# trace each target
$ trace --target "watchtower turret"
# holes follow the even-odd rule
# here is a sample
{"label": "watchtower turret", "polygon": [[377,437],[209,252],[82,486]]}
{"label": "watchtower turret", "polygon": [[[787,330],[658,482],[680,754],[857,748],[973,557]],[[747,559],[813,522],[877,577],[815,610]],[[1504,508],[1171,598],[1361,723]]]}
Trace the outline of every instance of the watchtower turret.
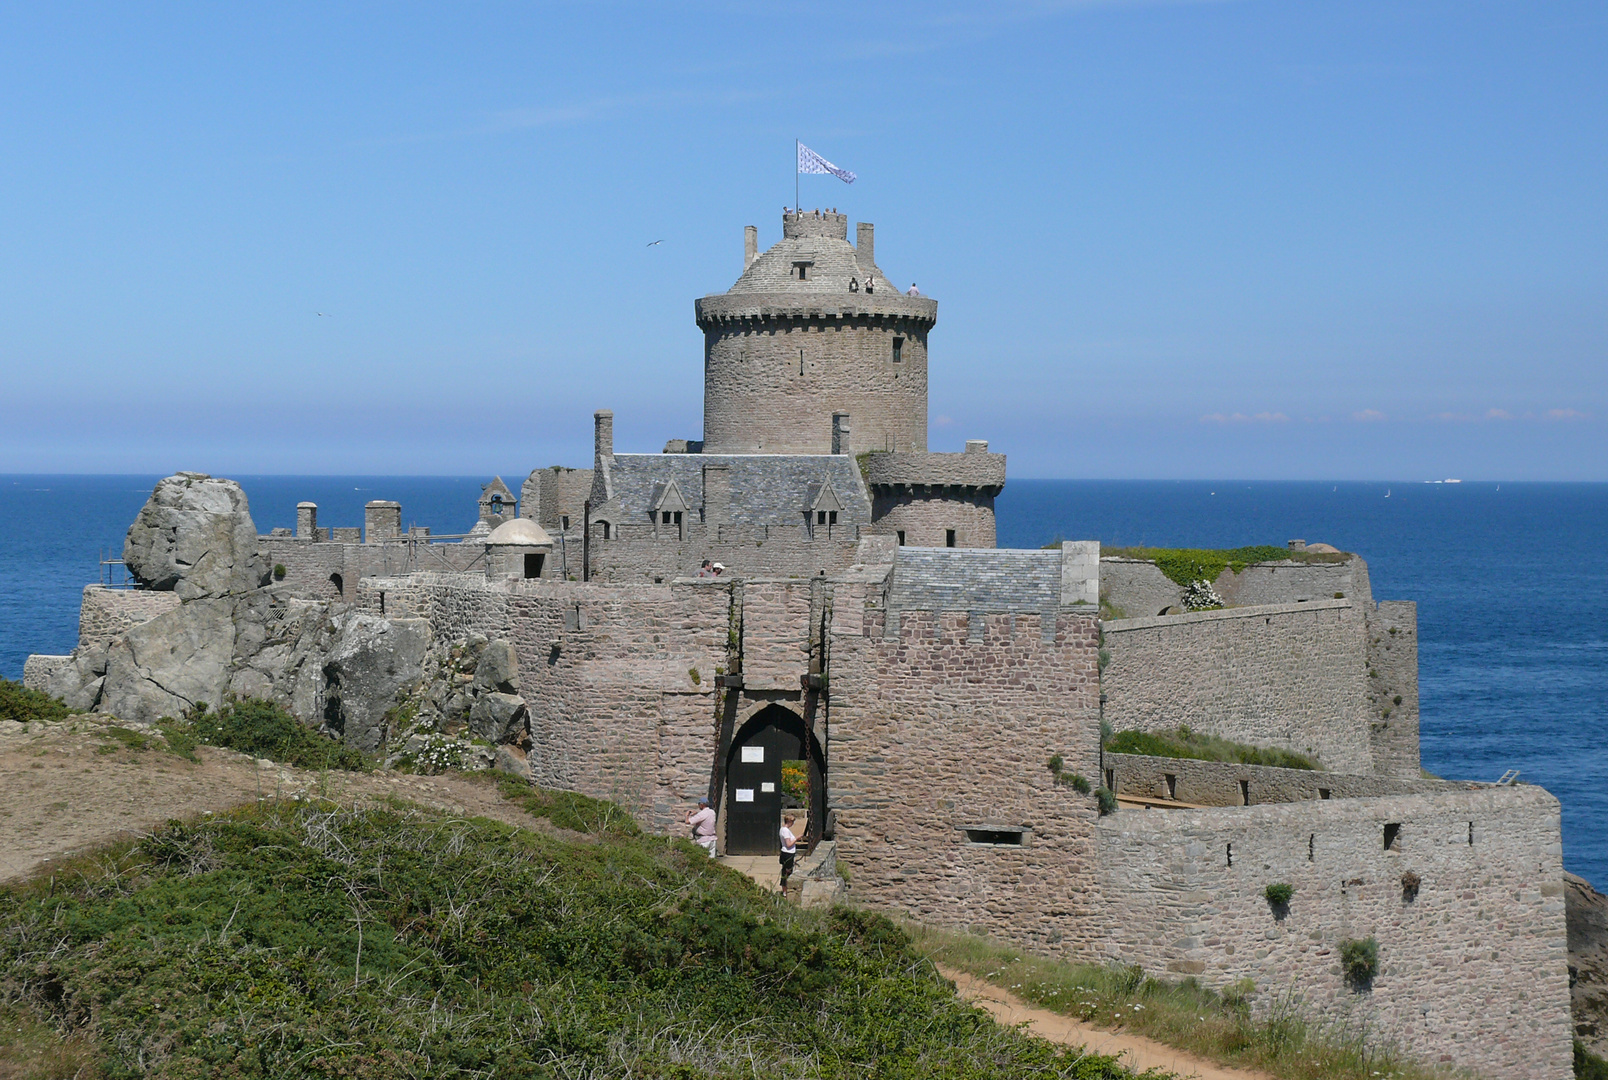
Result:
{"label": "watchtower turret", "polygon": [[[745,271],[729,291],[704,297],[695,303],[696,320],[705,334],[704,453],[858,453],[866,451],[923,452],[927,449],[927,335],[936,321],[936,300],[899,291],[886,280],[874,260],[873,225],[860,223],[857,232],[858,247],[847,242],[847,216],[830,212],[786,212],[781,242],[755,256],[752,235],[745,237]],[[846,413],[853,418],[848,445],[834,444],[833,415]]]}

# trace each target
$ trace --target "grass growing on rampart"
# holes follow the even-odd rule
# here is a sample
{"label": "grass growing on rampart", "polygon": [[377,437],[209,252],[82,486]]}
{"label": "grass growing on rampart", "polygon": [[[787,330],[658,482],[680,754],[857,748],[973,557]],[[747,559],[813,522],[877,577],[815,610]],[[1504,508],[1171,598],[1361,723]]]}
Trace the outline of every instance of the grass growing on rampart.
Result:
{"label": "grass growing on rampart", "polygon": [[0,677],[0,717],[20,722],[61,720],[75,713],[60,700],[42,692],[26,688],[20,683]]}
{"label": "grass growing on rampart", "polygon": [[914,947],[933,961],[979,976],[1038,1006],[1103,1027],[1124,1029],[1228,1066],[1265,1071],[1284,1080],[1426,1080],[1444,1075],[1404,1059],[1394,1048],[1368,1039],[1358,1030],[1311,1021],[1288,999],[1274,1000],[1267,1008],[1252,1008],[1257,991],[1247,981],[1218,994],[1191,981],[1168,983],[1148,977],[1137,967],[1082,965],[1034,957],[979,937],[913,926]]}
{"label": "grass growing on rampart", "polygon": [[1284,749],[1253,746],[1193,731],[1185,725],[1175,731],[1159,733],[1128,730],[1114,733],[1105,743],[1105,750],[1114,753],[1238,763],[1243,764],[1309,770],[1320,770],[1322,765],[1308,756]]}
{"label": "grass growing on rampart", "polygon": [[961,1003],[887,918],[849,909],[801,910],[715,863],[687,842],[607,831],[571,841],[482,819],[464,819],[400,804],[358,811],[320,803],[275,802],[190,822],[56,868],[51,877],[0,892],[0,1067],[3,1076],[160,1077],[566,1077],[715,1078],[790,1077],[978,1080],[1025,1076],[1112,1080],[1129,1075],[1111,1058],[1081,1055],[1026,1036]]}
{"label": "grass growing on rampart", "polygon": [[1311,563],[1339,563],[1351,558],[1349,554],[1297,551],[1270,545],[1259,545],[1230,549],[1182,549],[1139,547],[1101,547],[1101,556],[1137,559],[1153,562],[1170,580],[1183,587],[1197,581],[1215,582],[1225,568],[1237,575],[1250,565],[1288,560]]}

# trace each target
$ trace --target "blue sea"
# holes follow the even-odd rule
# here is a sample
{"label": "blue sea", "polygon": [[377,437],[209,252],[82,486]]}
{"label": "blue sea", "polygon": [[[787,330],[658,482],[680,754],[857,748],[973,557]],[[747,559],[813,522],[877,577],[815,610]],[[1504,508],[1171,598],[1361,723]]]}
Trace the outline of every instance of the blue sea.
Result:
{"label": "blue sea", "polygon": [[[1228,547],[1306,539],[1361,553],[1367,559],[1376,598],[1417,600],[1419,614],[1423,766],[1446,777],[1493,780],[1512,768],[1562,800],[1565,865],[1600,886],[1608,885],[1608,510],[1608,484],[1012,481],[997,502],[1000,546],[1037,547],[1057,537],[1125,545]],[[0,676],[17,679],[29,652],[65,653],[74,646],[80,589],[97,578],[102,556],[119,556],[125,531],[156,482],[156,476],[11,476],[0,476]],[[297,501],[317,501],[321,525],[361,525],[364,502],[379,497],[401,501],[405,523],[428,526],[437,533],[463,533],[473,522],[482,478],[241,476],[259,530],[293,526]]]}

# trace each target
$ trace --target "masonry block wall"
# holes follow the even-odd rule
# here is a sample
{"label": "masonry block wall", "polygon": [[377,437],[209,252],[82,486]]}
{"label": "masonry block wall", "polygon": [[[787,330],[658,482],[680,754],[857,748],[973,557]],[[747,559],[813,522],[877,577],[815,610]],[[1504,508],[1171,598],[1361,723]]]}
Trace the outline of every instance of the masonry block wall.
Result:
{"label": "masonry block wall", "polygon": [[89,585],[83,589],[79,623],[79,648],[105,647],[111,640],[133,627],[177,608],[180,602],[175,592],[138,589],[108,589],[98,585]]}
{"label": "masonry block wall", "polygon": [[[1177,977],[1192,976],[1217,989],[1243,977],[1255,980],[1265,1009],[1273,996],[1290,987],[1313,1014],[1394,1038],[1412,1056],[1502,1080],[1562,1080],[1573,1073],[1558,801],[1540,788],[1521,787],[1380,798],[1173,812],[1120,811],[1096,825],[1102,958]],[[1368,987],[1353,988],[1339,970],[1339,943],[1371,936],[1379,943],[1379,972]],[[1275,882],[1295,889],[1286,913],[1273,910],[1262,893]],[[1403,884],[1409,871],[1420,879],[1416,893]]]}
{"label": "masonry block wall", "polygon": [[1362,613],[1348,600],[1329,600],[1300,604],[1241,608],[1168,616],[1103,622],[1104,643],[1111,656],[1101,683],[1108,697],[1104,718],[1117,730],[1166,731],[1181,725],[1236,741],[1315,754],[1327,769],[1361,774],[1372,770],[1373,756],[1366,713],[1367,677]]}
{"label": "masonry block wall", "polygon": [[[723,563],[729,575],[795,576],[805,578],[835,573],[852,565],[862,531],[854,525],[797,527],[714,525],[693,522],[676,531],[639,524],[611,526],[611,540],[602,540],[600,529],[595,526],[591,549],[593,581],[624,583],[661,582],[695,574],[705,558]],[[572,544],[569,557],[572,574],[578,574],[580,562],[579,544]]]}
{"label": "masonry block wall", "polygon": [[877,489],[873,492],[873,514],[876,520],[871,532],[892,537],[903,531],[905,544],[913,546],[944,547],[947,543],[947,530],[955,530],[955,547],[992,548],[996,547],[996,525],[993,492],[949,493],[941,487],[923,488]]}
{"label": "masonry block wall", "polygon": [[521,514],[536,521],[555,538],[565,530],[564,519],[569,518],[569,529],[577,532],[581,528],[586,500],[590,497],[593,481],[593,470],[554,466],[532,471],[522,485],[520,509]]}
{"label": "masonry block wall", "polygon": [[259,550],[270,566],[285,566],[286,576],[274,579],[277,586],[307,599],[352,601],[359,579],[369,576],[394,576],[416,571],[456,573],[477,569],[484,573],[486,548],[480,543],[416,543],[404,540],[370,544],[346,543],[270,535],[259,537]]}
{"label": "masonry block wall", "polygon": [[603,586],[553,581],[514,582],[509,602],[511,637],[517,651],[533,730],[528,770],[536,783],[614,800],[635,814],[644,826],[658,832],[684,831],[684,815],[700,795],[708,794],[719,735],[714,680],[716,669],[728,664],[729,583],[684,583],[666,586]]}
{"label": "masonry block wall", "polygon": [[1420,774],[1418,667],[1416,603],[1408,601],[1380,601],[1373,610],[1366,610],[1366,647],[1370,735],[1374,771],[1382,775],[1412,778]]}
{"label": "masonry block wall", "polygon": [[1062,614],[1047,630],[1038,614],[969,615],[964,612],[900,612],[897,636],[885,636],[884,614],[863,586],[836,588],[830,630],[830,805],[836,816],[838,860],[851,869],[855,891],[867,902],[945,926],[978,929],[1021,944],[1053,950],[1081,938],[1094,869],[1091,833],[1097,811],[1092,798],[1055,783],[1046,762],[1060,754],[1067,769],[1092,778],[1098,767],[1097,627],[1092,617]]}
{"label": "masonry block wall", "polygon": [[[1212,586],[1228,605],[1243,606],[1298,603],[1337,597],[1371,604],[1373,600],[1365,561],[1354,555],[1341,562],[1281,562],[1248,566],[1236,575],[1231,568],[1221,572]],[[1101,602],[1121,613],[1119,617],[1134,618],[1158,615],[1166,608],[1182,605],[1182,587],[1168,578],[1154,563],[1144,560],[1116,557],[1101,558]]]}

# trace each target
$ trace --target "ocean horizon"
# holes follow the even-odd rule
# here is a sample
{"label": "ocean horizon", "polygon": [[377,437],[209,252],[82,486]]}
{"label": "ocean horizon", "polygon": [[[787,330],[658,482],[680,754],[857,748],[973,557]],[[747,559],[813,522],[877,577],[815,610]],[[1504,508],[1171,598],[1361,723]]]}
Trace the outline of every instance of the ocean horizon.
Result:
{"label": "ocean horizon", "polygon": [[[1425,769],[1448,778],[1494,780],[1511,768],[1562,800],[1565,867],[1602,886],[1608,883],[1608,621],[1596,607],[1608,593],[1608,564],[1600,554],[1608,535],[1608,483],[1012,480],[996,502],[1000,547],[1038,547],[1057,539],[1097,539],[1107,545],[1231,547],[1305,539],[1356,552],[1367,561],[1375,598],[1418,602],[1422,758]],[[102,557],[119,557],[125,532],[160,476],[150,475],[0,474],[0,676],[18,680],[28,653],[66,653],[75,645],[82,587],[99,579]],[[295,525],[295,504],[307,499],[317,502],[322,526],[361,526],[363,503],[380,497],[402,503],[402,523],[426,526],[438,534],[468,531],[484,477],[283,476],[238,475],[260,532]]]}

